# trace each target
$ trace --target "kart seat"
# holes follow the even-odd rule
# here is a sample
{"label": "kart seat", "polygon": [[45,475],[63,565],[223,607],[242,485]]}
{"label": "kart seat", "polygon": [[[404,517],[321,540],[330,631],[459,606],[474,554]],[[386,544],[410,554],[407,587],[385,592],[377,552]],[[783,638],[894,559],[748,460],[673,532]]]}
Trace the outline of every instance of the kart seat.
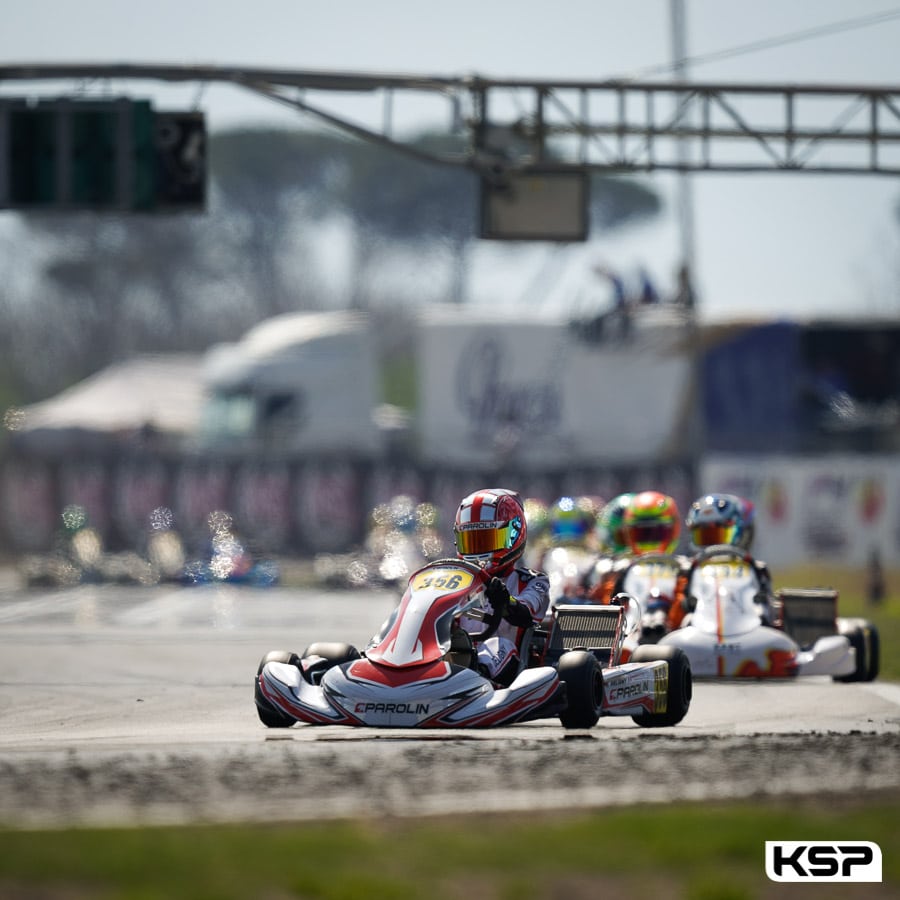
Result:
{"label": "kart seat", "polygon": [[447,655],[451,664],[472,669],[477,671],[477,653],[473,644],[472,639],[468,632],[456,626],[452,631],[450,649]]}

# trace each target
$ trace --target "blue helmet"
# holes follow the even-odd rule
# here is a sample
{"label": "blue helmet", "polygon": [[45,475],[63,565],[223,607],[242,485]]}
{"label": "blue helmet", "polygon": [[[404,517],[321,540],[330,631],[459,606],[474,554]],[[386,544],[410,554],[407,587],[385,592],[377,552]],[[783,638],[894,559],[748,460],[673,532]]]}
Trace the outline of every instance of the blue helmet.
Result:
{"label": "blue helmet", "polygon": [[752,522],[753,504],[733,494],[719,493],[712,493],[701,496],[692,503],[685,521],[692,546],[698,549],[715,545],[730,545],[749,550],[753,535]]}
{"label": "blue helmet", "polygon": [[597,511],[593,500],[587,497],[562,496],[548,510],[549,529],[551,541],[554,545],[582,545],[592,536],[595,526]]}

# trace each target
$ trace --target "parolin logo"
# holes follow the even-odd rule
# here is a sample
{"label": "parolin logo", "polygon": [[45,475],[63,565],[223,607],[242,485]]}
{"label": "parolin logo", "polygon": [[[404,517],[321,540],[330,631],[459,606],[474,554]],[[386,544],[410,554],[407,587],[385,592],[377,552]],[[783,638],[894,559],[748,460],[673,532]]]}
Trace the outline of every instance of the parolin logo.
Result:
{"label": "parolin logo", "polygon": [[406,714],[424,715],[429,713],[431,704],[423,703],[389,702],[388,703],[378,702],[358,702],[354,708],[354,713],[373,713]]}
{"label": "parolin logo", "polygon": [[766,874],[770,880],[778,882],[808,883],[821,882],[882,882],[882,852],[877,843],[865,841],[846,841],[824,842],[802,841],[766,841],[765,852]]}
{"label": "parolin logo", "polygon": [[611,702],[628,699],[653,692],[653,686],[647,681],[641,681],[630,683],[621,683],[612,686],[608,695]]}

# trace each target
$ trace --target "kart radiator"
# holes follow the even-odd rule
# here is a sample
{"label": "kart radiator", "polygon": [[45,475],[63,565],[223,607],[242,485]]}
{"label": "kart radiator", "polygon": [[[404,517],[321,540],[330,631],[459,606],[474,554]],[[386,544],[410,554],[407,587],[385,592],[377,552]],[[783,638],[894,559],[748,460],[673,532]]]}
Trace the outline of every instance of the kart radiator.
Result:
{"label": "kart radiator", "polygon": [[819,637],[836,634],[836,623],[838,591],[830,589],[782,589],[777,592],[776,597],[780,605],[780,622],[782,629],[803,648],[809,648]]}
{"label": "kart radiator", "polygon": [[590,651],[604,664],[612,664],[613,656],[621,641],[620,634],[622,611],[621,607],[609,605],[561,605],[555,608],[555,617],[547,647],[547,662],[551,664],[557,661],[563,652],[577,649]]}

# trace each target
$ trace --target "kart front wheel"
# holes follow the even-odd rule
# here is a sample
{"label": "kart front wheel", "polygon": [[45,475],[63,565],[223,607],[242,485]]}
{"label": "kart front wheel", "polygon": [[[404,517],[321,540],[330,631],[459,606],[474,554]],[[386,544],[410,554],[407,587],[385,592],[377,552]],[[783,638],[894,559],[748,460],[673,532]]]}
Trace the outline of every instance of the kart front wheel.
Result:
{"label": "kart front wheel", "polygon": [[[351,644],[343,642],[315,642],[305,649],[302,656],[306,663],[304,678],[311,683],[318,685],[326,671],[340,664],[361,658],[359,650]],[[315,656],[316,660],[311,661]]]}
{"label": "kart front wheel", "polygon": [[603,677],[602,666],[593,654],[586,651],[572,650],[562,654],[558,666],[558,676],[566,685],[567,706],[559,715],[561,723],[565,728],[592,728],[600,718],[603,698]]}
{"label": "kart front wheel", "polygon": [[254,698],[259,719],[268,728],[287,728],[293,726],[297,720],[278,709],[264,696],[260,688],[259,679],[261,673],[267,662],[277,662],[295,666],[300,669],[300,660],[296,653],[289,651],[271,651],[263,657],[259,664],[255,683]]}
{"label": "kart front wheel", "polygon": [[631,656],[629,662],[644,662],[664,660],[668,665],[668,678],[666,712],[646,713],[631,717],[635,723],[643,727],[661,727],[674,726],[684,718],[688,711],[692,696],[692,673],[689,658],[681,648],[664,645],[640,645]]}

